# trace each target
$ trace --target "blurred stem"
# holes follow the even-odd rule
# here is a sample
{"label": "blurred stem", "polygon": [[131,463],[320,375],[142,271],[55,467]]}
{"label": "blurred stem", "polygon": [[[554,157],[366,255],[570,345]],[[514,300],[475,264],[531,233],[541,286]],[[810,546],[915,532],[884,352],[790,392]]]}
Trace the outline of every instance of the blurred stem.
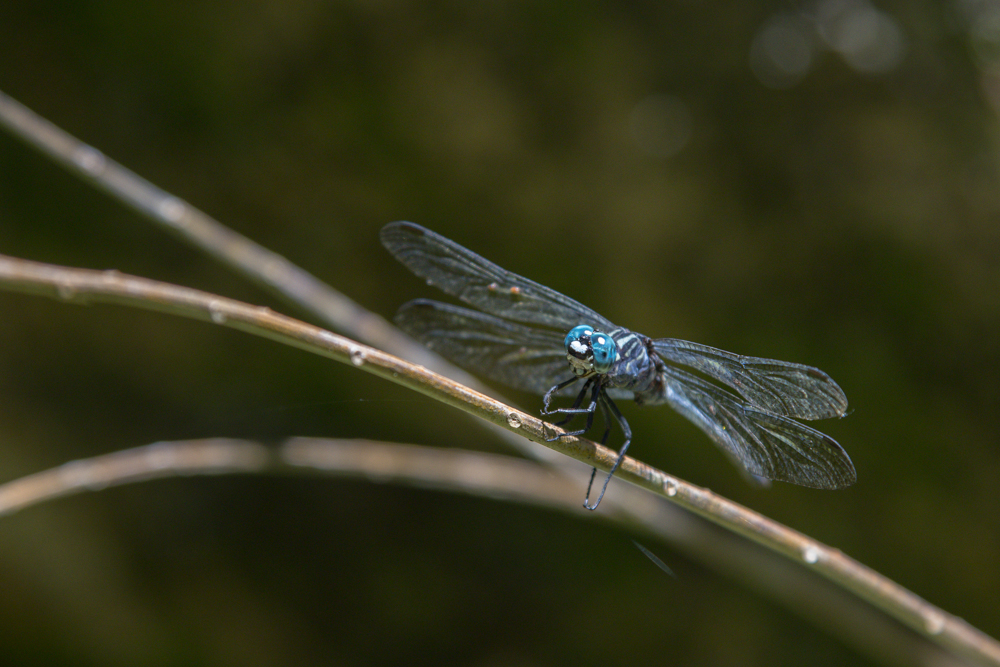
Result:
{"label": "blurred stem", "polygon": [[[40,503],[85,491],[96,491],[119,485],[180,476],[236,474],[297,474],[351,477],[386,483],[398,483],[515,502],[616,522],[620,519],[604,513],[585,513],[579,501],[580,488],[578,482],[552,478],[551,473],[537,463],[493,454],[356,440],[292,438],[275,449],[241,439],[213,439],[158,443],[76,461],[0,485],[0,515],[10,514]],[[668,517],[661,512],[670,505],[649,502],[649,495],[637,505],[648,521],[644,531],[660,538],[665,533],[684,533],[688,539],[680,541],[683,552],[738,577],[741,582],[773,596],[774,580],[780,580],[783,602],[820,626],[833,629],[873,657],[894,665],[941,665],[959,664],[945,650],[905,630],[891,619],[858,602],[854,596],[833,584],[825,583],[778,556],[750,545],[744,540],[712,529],[688,515]]]}
{"label": "blurred stem", "polygon": [[192,205],[159,188],[105,155],[99,150],[77,139],[0,91],[0,125],[68,170],[180,237],[259,284],[310,312],[328,324],[356,338],[370,341],[382,349],[407,351],[419,358],[426,353],[425,349],[402,334],[383,319],[360,306],[293,263],[223,225]]}

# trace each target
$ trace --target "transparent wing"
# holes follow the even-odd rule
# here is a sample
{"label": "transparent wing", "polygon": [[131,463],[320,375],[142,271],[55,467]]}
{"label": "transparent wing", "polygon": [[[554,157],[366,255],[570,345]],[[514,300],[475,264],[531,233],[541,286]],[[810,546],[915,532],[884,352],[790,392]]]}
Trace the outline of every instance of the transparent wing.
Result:
{"label": "transparent wing", "polygon": [[680,369],[669,367],[663,370],[667,379],[665,397],[668,403],[702,430],[731,457],[744,466],[749,473],[774,480],[789,482],[812,488],[835,489],[852,485],[856,480],[856,472],[849,457],[836,441],[810,427],[783,416],[749,406],[730,393]]}
{"label": "transparent wing", "polygon": [[[410,222],[393,222],[381,229],[381,240],[386,249],[414,273],[445,292],[493,315],[520,322],[550,326],[565,332],[578,324],[588,324],[600,330],[610,331],[615,326],[598,314],[574,300],[544,286],[505,270],[471,251],[436,233]],[[561,337],[555,349],[563,349]]]}
{"label": "transparent wing", "polygon": [[711,347],[677,339],[659,339],[653,341],[654,350],[665,360],[684,365],[730,386],[754,406],[775,414],[810,420],[844,416],[847,409],[847,399],[841,388],[824,372],[814,367],[771,359],[741,356]]}
{"label": "transparent wing", "polygon": [[428,347],[453,362],[473,372],[520,390],[543,394],[553,386],[572,376],[563,345],[563,334],[553,331],[529,327],[461,307],[423,299],[403,304],[394,319],[398,326]]}

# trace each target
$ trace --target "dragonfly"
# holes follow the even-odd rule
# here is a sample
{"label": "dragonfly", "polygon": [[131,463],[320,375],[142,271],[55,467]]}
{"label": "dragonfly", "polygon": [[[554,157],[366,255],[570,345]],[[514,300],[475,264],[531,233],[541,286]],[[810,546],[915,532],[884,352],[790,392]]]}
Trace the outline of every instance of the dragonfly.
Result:
{"label": "dragonfly", "polygon": [[[396,325],[434,351],[470,371],[519,390],[543,395],[543,415],[561,415],[559,427],[582,415],[587,419],[582,429],[561,432],[548,441],[585,434],[592,428],[596,411],[600,411],[606,426],[600,444],[605,445],[615,420],[626,438],[595,502],[589,502],[597,468],[592,471],[583,507],[597,509],[632,440],[632,431],[614,401],[631,399],[641,406],[667,404],[703,431],[727,456],[753,476],[820,489],[841,489],[856,482],[856,472],[850,457],[834,439],[798,421],[844,417],[848,400],[839,385],[818,368],[784,361],[738,355],[701,344],[670,338],[652,339],[619,326],[568,296],[504,269],[443,236],[414,223],[404,221],[387,224],[379,234],[385,248],[414,274],[478,310],[421,298],[402,305],[395,318]],[[555,393],[578,382],[583,384],[570,408],[551,408]]]}

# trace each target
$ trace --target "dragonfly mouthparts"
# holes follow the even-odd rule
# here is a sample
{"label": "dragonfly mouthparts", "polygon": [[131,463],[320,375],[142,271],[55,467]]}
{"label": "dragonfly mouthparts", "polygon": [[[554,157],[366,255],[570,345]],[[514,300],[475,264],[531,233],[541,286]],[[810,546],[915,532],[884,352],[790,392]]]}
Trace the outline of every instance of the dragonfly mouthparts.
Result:
{"label": "dragonfly mouthparts", "polygon": [[572,370],[577,376],[582,377],[594,373],[593,354],[593,348],[578,339],[568,342],[566,348],[567,352],[566,356]]}

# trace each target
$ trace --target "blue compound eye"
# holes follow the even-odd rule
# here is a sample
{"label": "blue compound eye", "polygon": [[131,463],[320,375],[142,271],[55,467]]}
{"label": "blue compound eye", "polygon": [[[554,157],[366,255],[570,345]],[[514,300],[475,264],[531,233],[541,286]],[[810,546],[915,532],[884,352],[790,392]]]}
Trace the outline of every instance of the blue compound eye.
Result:
{"label": "blue compound eye", "polygon": [[578,376],[585,377],[593,373],[604,374],[608,372],[617,359],[617,345],[609,335],[601,332],[596,332],[590,325],[580,325],[573,328],[566,336],[564,342],[571,367]]}
{"label": "blue compound eye", "polygon": [[570,330],[564,340],[564,346],[568,349],[571,343],[585,336],[589,337],[593,332],[593,328],[587,325],[579,325]]}
{"label": "blue compound eye", "polygon": [[608,372],[617,359],[617,347],[615,342],[609,335],[599,332],[593,332],[591,335],[591,342],[594,358],[593,364],[595,373],[604,374]]}

